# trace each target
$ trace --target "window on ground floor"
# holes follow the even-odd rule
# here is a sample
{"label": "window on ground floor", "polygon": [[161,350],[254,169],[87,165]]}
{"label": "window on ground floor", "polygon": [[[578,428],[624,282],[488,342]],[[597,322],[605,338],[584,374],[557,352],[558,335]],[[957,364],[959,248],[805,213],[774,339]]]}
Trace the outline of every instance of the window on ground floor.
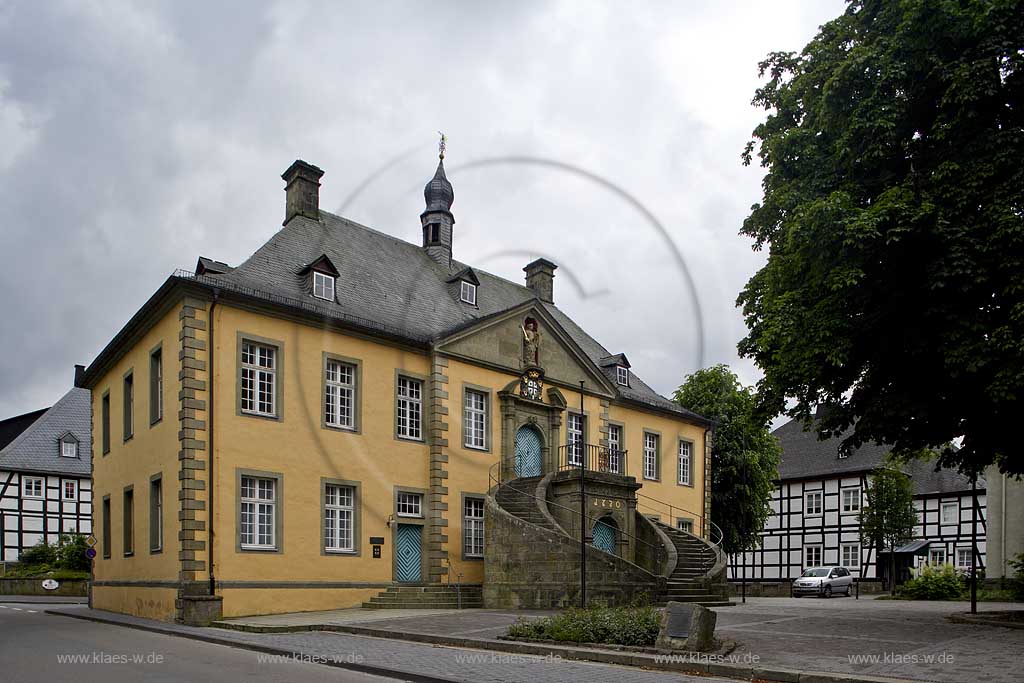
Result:
{"label": "window on ground floor", "polygon": [[464,502],[463,536],[464,556],[469,557],[483,557],[484,551],[484,500],[480,498],[473,498],[467,497]]}

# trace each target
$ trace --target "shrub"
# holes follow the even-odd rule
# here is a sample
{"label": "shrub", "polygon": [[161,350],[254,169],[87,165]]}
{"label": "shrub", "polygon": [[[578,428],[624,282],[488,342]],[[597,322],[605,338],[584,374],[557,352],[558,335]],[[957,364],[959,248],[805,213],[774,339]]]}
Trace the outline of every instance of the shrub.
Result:
{"label": "shrub", "polygon": [[1016,576],[1009,581],[1009,588],[1012,598],[1019,601],[1024,601],[1024,553],[1018,554],[1014,559],[1008,561],[1008,563],[1013,569]]}
{"label": "shrub", "polygon": [[520,618],[508,628],[507,636],[516,639],[549,640],[591,643],[603,643],[636,646],[650,646],[655,643],[659,631],[660,619],[658,611],[652,607],[570,609],[561,614],[530,621]]}
{"label": "shrub", "polygon": [[954,568],[949,563],[938,567],[928,565],[924,566],[918,575],[905,583],[900,589],[901,595],[911,599],[928,600],[943,600],[954,599],[960,596],[964,589],[963,581]]}
{"label": "shrub", "polygon": [[21,552],[19,556],[19,562],[28,565],[53,565],[56,561],[57,555],[54,547],[42,540],[36,545]]}
{"label": "shrub", "polygon": [[57,565],[62,569],[82,571],[88,571],[91,567],[91,562],[86,553],[88,548],[85,537],[79,534],[61,535],[61,544],[56,551],[56,556]]}

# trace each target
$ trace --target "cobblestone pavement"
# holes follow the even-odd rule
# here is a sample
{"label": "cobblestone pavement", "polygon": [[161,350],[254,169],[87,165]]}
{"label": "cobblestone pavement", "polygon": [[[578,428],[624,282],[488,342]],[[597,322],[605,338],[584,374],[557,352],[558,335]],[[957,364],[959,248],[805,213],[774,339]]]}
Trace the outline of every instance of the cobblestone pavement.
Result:
{"label": "cobblestone pavement", "polygon": [[[757,655],[761,666],[937,681],[943,683],[1017,683],[1022,680],[1020,655],[1024,653],[1024,630],[950,623],[944,618],[951,613],[968,611],[969,603],[876,600],[862,597],[858,600],[851,598],[748,598],[747,604],[718,609],[718,635],[739,642],[738,655]],[[329,623],[371,627],[396,632],[429,633],[485,639],[496,638],[517,616],[542,615],[546,612],[521,612],[479,609],[458,611],[376,610],[349,609],[329,612],[242,618],[228,621],[267,624]],[[1024,609],[1019,603],[979,603],[979,612]]]}
{"label": "cobblestone pavement", "polygon": [[[763,665],[955,683],[1016,683],[1024,679],[1020,657],[1024,652],[1024,630],[951,623],[945,619],[946,614],[969,611],[969,603],[874,600],[862,598],[858,601],[851,598],[748,598],[747,604],[718,610],[717,633],[741,643],[737,653],[757,654]],[[1020,603],[979,603],[979,611],[1001,611],[1024,608]]]}
{"label": "cobblestone pavement", "polygon": [[213,637],[237,643],[278,648],[319,662],[327,659],[342,662],[358,660],[364,663],[389,670],[453,681],[473,681],[477,683],[506,683],[512,681],[530,681],[558,683],[568,683],[585,680],[589,683],[704,683],[721,679],[651,671],[630,667],[470,649],[426,645],[395,640],[326,632],[308,632],[273,634],[257,634],[218,629],[187,627],[73,606],[60,607],[60,613],[91,614],[127,625],[153,627],[201,638]]}

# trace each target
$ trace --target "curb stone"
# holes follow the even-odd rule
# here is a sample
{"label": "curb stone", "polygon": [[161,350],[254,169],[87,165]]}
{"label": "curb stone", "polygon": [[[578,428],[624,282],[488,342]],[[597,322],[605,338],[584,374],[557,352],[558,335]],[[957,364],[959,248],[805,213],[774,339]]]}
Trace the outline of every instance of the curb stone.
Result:
{"label": "curb stone", "polygon": [[[567,659],[697,675],[714,675],[741,680],[768,681],[772,683],[906,683],[911,679],[868,676],[835,672],[818,672],[779,668],[765,668],[711,661],[684,662],[680,661],[658,661],[655,655],[618,651],[544,645],[512,641],[488,640],[420,633],[398,632],[358,626],[323,624],[296,626],[250,626],[220,622],[213,628],[258,633],[310,632],[341,633],[393,640],[540,656],[557,655]],[[45,613],[116,625],[272,654],[292,655],[301,654],[287,649],[223,638],[203,633],[183,631],[157,625],[123,621],[90,614],[77,614],[55,610],[44,610]],[[450,679],[429,677],[397,669],[344,662],[324,662],[330,666],[425,683],[455,683]],[[673,653],[678,657],[686,657],[688,653]]]}

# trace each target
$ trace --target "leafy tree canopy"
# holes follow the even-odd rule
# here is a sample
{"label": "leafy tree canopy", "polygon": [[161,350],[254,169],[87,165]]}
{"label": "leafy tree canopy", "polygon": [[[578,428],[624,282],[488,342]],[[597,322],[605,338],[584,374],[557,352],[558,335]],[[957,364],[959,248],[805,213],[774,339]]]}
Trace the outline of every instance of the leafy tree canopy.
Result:
{"label": "leafy tree canopy", "polygon": [[[767,80],[753,100],[769,114],[753,133],[765,173],[763,202],[755,204],[741,231],[770,252],[767,264],[749,281],[739,297],[750,333],[738,346],[742,355],[753,358],[766,374],[758,387],[766,415],[782,411],[809,424],[818,403],[829,408],[818,429],[823,437],[838,436],[852,426],[843,446],[850,449],[870,441],[892,445],[897,455],[940,447],[940,464],[974,474],[993,461],[1005,472],[1024,473],[1024,463],[1015,429],[1023,407],[1024,375],[1024,5],[1018,0],[850,0],[845,14],[826,24],[801,53],[772,53],[760,66]],[[743,158],[749,164],[756,144],[750,142]],[[960,449],[941,446],[960,439]]]}
{"label": "leafy tree canopy", "polygon": [[674,399],[684,407],[716,422],[712,443],[711,492],[711,518],[723,531],[723,551],[731,554],[754,547],[770,511],[769,503],[777,473],[781,450],[777,441],[770,433],[766,422],[757,414],[755,397],[749,388],[743,387],[734,373],[724,364],[698,371],[687,377],[675,393]]}

